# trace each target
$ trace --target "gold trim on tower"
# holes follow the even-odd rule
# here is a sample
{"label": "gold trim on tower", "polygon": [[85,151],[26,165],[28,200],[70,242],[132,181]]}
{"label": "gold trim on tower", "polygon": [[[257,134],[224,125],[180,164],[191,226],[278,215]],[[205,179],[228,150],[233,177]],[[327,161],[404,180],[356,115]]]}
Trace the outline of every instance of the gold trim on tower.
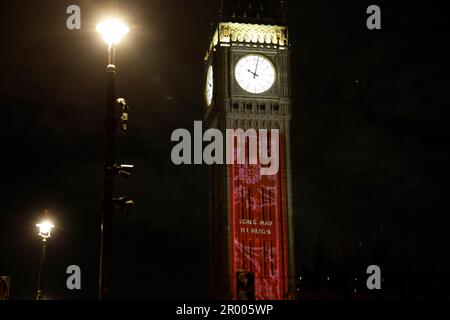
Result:
{"label": "gold trim on tower", "polygon": [[234,44],[241,45],[257,45],[265,47],[275,47],[279,49],[285,49],[289,44],[288,39],[287,28],[284,26],[272,25],[250,24],[242,23],[224,22],[219,24],[214,34],[208,50],[205,56],[205,61],[208,60],[209,56],[215,49],[217,45],[224,46],[229,46]]}

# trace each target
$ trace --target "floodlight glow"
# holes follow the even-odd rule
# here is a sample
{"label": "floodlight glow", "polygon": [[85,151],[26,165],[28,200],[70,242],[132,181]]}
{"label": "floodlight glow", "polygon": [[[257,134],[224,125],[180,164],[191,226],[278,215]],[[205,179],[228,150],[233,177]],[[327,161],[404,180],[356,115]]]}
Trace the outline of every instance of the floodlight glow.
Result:
{"label": "floodlight glow", "polygon": [[128,26],[119,20],[115,19],[108,19],[96,25],[96,30],[101,34],[105,42],[111,47],[113,44],[117,45],[121,40],[129,31]]}

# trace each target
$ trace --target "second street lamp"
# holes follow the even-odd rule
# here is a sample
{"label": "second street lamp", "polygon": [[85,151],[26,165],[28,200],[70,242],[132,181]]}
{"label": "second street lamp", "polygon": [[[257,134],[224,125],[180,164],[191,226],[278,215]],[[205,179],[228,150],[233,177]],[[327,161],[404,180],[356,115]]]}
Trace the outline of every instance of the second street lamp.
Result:
{"label": "second street lamp", "polygon": [[36,300],[41,300],[43,291],[42,290],[43,267],[45,258],[46,245],[47,239],[51,237],[51,231],[54,226],[49,220],[47,220],[35,225],[39,228],[39,232],[38,235],[41,236],[42,240],[42,248],[39,266],[38,279],[38,287],[37,291]]}
{"label": "second street lamp", "polygon": [[124,36],[128,33],[129,29],[124,23],[116,19],[108,19],[98,24],[96,28],[101,34],[108,47],[108,63],[106,69],[107,78],[106,99],[105,128],[104,161],[104,192],[102,204],[101,223],[101,236],[100,257],[99,280],[99,299],[103,300],[109,298],[109,259],[112,215],[114,211],[114,177],[117,173],[114,154],[114,138],[117,125],[116,121],[115,110],[119,103],[122,107],[122,125],[125,129],[128,122],[128,108],[124,98],[116,99],[116,76],[115,53],[116,47]]}

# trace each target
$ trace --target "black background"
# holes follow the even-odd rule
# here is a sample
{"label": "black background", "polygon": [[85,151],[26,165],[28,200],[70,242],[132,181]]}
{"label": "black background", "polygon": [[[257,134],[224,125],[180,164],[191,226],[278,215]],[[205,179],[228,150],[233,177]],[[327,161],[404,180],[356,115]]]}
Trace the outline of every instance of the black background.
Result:
{"label": "black background", "polygon": [[[308,269],[313,268],[314,248],[319,236],[326,247],[336,252],[339,243],[351,251],[360,243],[366,244],[382,227],[388,248],[388,268],[401,276],[406,264],[411,273],[448,275],[449,266],[448,200],[449,157],[448,144],[449,36],[444,8],[426,3],[377,1],[382,11],[382,30],[371,31],[366,28],[366,9],[372,1],[290,1],[288,10],[292,48],[292,66],[294,97],[293,143],[294,193],[297,266]],[[43,288],[49,299],[95,299],[97,294],[100,201],[102,190],[102,154],[106,47],[95,30],[95,25],[110,5],[108,1],[32,1],[0,1],[1,137],[0,274],[12,275],[12,299],[33,299],[35,294],[40,242],[35,227],[45,208],[49,209],[56,226],[53,238],[49,240]],[[120,45],[117,54],[119,95],[126,97],[132,107],[130,133],[119,138],[118,159],[136,164],[137,168],[131,180],[119,182],[118,192],[132,196],[138,204],[130,217],[116,213],[113,243],[112,297],[119,298],[195,299],[208,297],[207,268],[207,168],[203,166],[174,166],[170,159],[170,134],[177,128],[193,129],[193,121],[202,119],[204,76],[203,58],[218,10],[216,1],[158,1],[130,0],[119,2],[120,13],[130,26],[131,32]],[[82,30],[70,32],[66,27],[66,8],[72,4],[80,5],[82,12]],[[66,290],[66,268],[73,263],[82,268],[82,291]]]}

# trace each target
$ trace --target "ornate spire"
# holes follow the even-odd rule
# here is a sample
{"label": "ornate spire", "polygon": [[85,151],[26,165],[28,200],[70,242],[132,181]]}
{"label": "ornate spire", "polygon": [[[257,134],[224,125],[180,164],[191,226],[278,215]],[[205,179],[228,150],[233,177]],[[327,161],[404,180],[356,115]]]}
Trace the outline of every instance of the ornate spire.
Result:
{"label": "ornate spire", "polygon": [[286,1],[284,0],[221,0],[220,7],[220,18],[222,21],[226,21],[250,23],[267,23],[274,24],[282,22],[285,22],[285,12],[284,8]]}

